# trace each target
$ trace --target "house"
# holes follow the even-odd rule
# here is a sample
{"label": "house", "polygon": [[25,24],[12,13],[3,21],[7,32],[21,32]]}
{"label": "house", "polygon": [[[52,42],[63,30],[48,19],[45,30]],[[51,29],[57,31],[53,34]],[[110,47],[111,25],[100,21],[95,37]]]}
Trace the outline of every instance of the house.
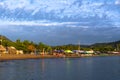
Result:
{"label": "house", "polygon": [[93,54],[95,52],[92,50],[88,51],[85,52],[88,54]]}
{"label": "house", "polygon": [[6,48],[4,46],[0,45],[0,54],[2,54],[6,53]]}
{"label": "house", "polygon": [[16,54],[24,54],[23,51],[24,50],[18,50],[17,49]]}
{"label": "house", "polygon": [[17,52],[16,48],[12,46],[10,47],[8,47],[8,54],[16,54]]}

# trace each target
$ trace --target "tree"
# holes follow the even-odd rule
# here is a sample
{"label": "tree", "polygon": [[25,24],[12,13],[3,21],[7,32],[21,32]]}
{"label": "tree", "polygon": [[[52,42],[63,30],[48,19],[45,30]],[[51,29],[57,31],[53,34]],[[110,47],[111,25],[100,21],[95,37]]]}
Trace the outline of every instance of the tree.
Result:
{"label": "tree", "polygon": [[40,42],[37,47],[37,49],[39,49],[41,51],[46,50],[44,51],[48,51],[47,52],[52,50],[52,47],[45,44],[41,42]]}
{"label": "tree", "polygon": [[20,39],[17,39],[15,43],[15,46],[14,47],[18,50],[23,50],[25,54],[28,50],[27,47],[23,42],[22,43]]}
{"label": "tree", "polygon": [[31,52],[34,52],[35,48],[36,50],[35,46],[31,44],[31,45],[28,46],[28,50]]}
{"label": "tree", "polygon": [[23,44],[27,46],[31,44],[30,41],[26,40],[25,41],[24,39]]}

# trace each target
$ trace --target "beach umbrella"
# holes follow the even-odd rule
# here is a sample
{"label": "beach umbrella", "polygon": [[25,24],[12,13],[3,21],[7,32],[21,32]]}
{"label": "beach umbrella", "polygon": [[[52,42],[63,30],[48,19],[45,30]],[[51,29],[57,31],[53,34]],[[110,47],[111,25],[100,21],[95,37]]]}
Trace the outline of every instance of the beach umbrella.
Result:
{"label": "beach umbrella", "polygon": [[63,52],[68,53],[74,53],[70,50],[66,50]]}

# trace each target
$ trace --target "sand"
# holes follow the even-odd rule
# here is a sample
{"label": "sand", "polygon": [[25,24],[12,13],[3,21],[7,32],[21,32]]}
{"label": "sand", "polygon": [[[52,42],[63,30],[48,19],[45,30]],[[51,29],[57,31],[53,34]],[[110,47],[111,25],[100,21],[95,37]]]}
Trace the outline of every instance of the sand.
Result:
{"label": "sand", "polygon": [[14,60],[27,59],[33,59],[46,58],[56,58],[56,56],[50,55],[35,55],[31,54],[33,55],[29,54],[20,54],[18,55],[14,54],[15,55],[6,54],[8,55],[4,54],[6,55],[1,55],[0,57],[0,61],[5,60]]}
{"label": "sand", "polygon": [[99,55],[68,55],[64,56],[54,55],[42,55],[28,54],[4,54],[0,55],[0,61],[11,60],[17,60],[30,59],[36,59],[49,58],[75,58],[86,57],[97,56],[101,56]]}
{"label": "sand", "polygon": [[66,56],[52,55],[42,55],[28,54],[18,54],[20,55],[14,54],[3,54],[1,55],[0,56],[0,61],[7,60],[16,60],[29,59],[35,59],[48,58],[79,58],[81,56],[74,55],[70,56]]}

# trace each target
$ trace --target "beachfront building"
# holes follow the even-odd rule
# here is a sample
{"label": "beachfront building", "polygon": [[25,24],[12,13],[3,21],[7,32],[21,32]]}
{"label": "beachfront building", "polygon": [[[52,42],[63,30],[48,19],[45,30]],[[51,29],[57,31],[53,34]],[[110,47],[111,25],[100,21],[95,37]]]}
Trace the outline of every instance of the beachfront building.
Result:
{"label": "beachfront building", "polygon": [[0,45],[0,54],[5,54],[6,52],[6,48],[4,46]]}
{"label": "beachfront building", "polygon": [[93,54],[95,52],[92,50],[88,51],[86,51],[86,54]]}
{"label": "beachfront building", "polygon": [[12,46],[11,46],[9,47],[8,48],[8,54],[16,54],[17,52],[16,48]]}
{"label": "beachfront building", "polygon": [[16,54],[24,54],[23,51],[24,50],[16,50]]}

